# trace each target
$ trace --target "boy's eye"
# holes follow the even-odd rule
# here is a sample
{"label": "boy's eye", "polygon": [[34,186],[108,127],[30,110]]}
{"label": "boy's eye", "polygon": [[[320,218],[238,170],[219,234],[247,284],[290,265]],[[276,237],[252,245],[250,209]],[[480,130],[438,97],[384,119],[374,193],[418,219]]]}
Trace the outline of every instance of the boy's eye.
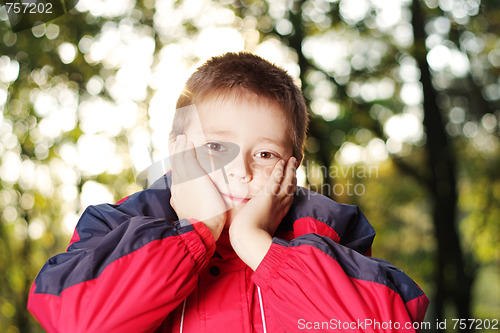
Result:
{"label": "boy's eye", "polygon": [[268,159],[273,158],[278,156],[270,152],[260,152],[256,154],[257,157],[265,159]]}
{"label": "boy's eye", "polygon": [[223,146],[222,144],[215,142],[209,142],[205,145],[207,146],[209,150],[219,152],[225,151],[226,150]]}

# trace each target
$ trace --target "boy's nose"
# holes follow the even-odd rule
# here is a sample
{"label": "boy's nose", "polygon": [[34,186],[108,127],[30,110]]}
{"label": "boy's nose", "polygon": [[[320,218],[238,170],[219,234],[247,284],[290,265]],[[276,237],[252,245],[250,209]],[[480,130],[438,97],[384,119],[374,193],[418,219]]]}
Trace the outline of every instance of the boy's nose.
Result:
{"label": "boy's nose", "polygon": [[240,152],[236,158],[226,166],[226,172],[230,178],[234,178],[234,179],[243,183],[248,183],[253,179],[252,174],[250,160],[247,158]]}

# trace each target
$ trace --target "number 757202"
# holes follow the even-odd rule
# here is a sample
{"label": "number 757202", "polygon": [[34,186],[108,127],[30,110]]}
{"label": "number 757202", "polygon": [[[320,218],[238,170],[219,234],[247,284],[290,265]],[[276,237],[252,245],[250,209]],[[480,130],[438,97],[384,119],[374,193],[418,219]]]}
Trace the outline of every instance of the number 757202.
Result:
{"label": "number 757202", "polygon": [[27,13],[31,14],[44,13],[52,13],[52,3],[46,3],[48,4],[42,3],[18,3],[6,2],[5,5],[7,13],[11,13],[12,12],[16,14],[20,14],[21,13],[25,14]]}

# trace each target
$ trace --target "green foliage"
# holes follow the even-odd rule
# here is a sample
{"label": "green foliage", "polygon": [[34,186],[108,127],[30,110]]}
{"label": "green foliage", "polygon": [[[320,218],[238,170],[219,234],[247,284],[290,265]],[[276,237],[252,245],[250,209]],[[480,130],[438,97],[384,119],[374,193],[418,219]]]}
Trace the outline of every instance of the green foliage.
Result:
{"label": "green foliage", "polygon": [[[87,81],[102,70],[102,64],[87,63],[83,53],[77,51],[74,61],[68,64],[61,62],[58,49],[63,43],[70,43],[76,48],[83,36],[94,36],[98,34],[105,20],[91,18],[90,14],[74,11],[44,25],[15,33],[11,32],[4,19],[0,28],[1,52],[2,60],[18,66],[17,76],[13,80],[0,83],[1,88],[6,88],[8,95],[7,101],[2,106],[0,150],[2,154],[1,160],[4,174],[14,175],[9,179],[1,178],[0,187],[0,248],[1,255],[0,268],[2,279],[0,290],[0,332],[42,332],[41,328],[26,311],[27,294],[38,271],[50,256],[65,250],[70,236],[62,225],[69,209],[64,206],[73,205],[74,214],[80,213],[80,207],[76,207],[78,195],[72,203],[64,199],[66,186],[74,186],[76,194],[85,181],[77,168],[73,169],[75,182],[67,184],[62,176],[57,178],[55,168],[61,170],[61,163],[65,163],[58,154],[59,149],[66,144],[75,144],[83,133],[78,125],[47,135],[40,126],[48,125],[44,120],[46,116],[35,109],[33,97],[37,92],[54,92],[60,104],[69,93],[85,94]],[[100,176],[105,183],[113,183],[115,196],[119,198],[128,194],[124,185],[134,183],[131,170],[112,177]],[[17,159],[9,159],[10,153],[17,155]]]}

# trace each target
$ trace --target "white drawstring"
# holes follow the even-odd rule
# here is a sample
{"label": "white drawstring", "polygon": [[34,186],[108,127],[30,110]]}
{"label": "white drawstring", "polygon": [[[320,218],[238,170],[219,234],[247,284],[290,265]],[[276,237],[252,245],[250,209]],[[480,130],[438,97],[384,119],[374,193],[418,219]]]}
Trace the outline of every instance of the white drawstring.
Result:
{"label": "white drawstring", "polygon": [[178,332],[182,333],[183,331],[183,324],[185,312],[186,302],[187,298],[186,298],[183,303],[181,318],[180,329],[180,331]]}
{"label": "white drawstring", "polygon": [[[261,313],[263,326],[263,332],[266,333],[267,333],[265,318],[264,310],[263,305],[262,297],[260,287],[257,286],[258,293],[260,306]],[[179,332],[182,333],[183,331],[183,324],[185,312],[186,302],[187,299],[185,299],[183,303],[182,311],[181,315],[180,330]]]}
{"label": "white drawstring", "polygon": [[258,293],[260,306],[261,314],[262,318],[263,328],[264,333],[267,333],[265,319],[263,304],[262,298],[261,291],[259,286],[257,286]]}

